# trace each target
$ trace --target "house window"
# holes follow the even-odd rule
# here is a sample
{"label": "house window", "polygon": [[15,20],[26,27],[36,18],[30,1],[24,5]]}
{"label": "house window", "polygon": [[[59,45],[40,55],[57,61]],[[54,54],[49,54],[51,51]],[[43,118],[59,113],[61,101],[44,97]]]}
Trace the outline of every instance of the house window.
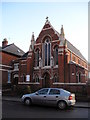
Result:
{"label": "house window", "polygon": [[54,50],[54,65],[58,65],[58,46],[56,46]]}
{"label": "house window", "polygon": [[74,55],[73,57],[73,61],[76,62],[76,59]]}
{"label": "house window", "polygon": [[85,66],[87,69],[87,64]]}
{"label": "house window", "polygon": [[78,59],[78,63],[79,65],[81,61],[79,60],[81,59]]}
{"label": "house window", "polygon": [[44,65],[46,66],[50,66],[50,62],[51,50],[51,44],[49,38],[47,38],[45,39],[44,48],[45,48],[44,51],[44,60],[45,58]]}
{"label": "house window", "polygon": [[82,61],[82,66],[84,66],[84,63]]}
{"label": "house window", "polygon": [[14,64],[14,70],[18,70],[19,69],[18,64],[19,66],[19,63],[15,63],[17,64]]}

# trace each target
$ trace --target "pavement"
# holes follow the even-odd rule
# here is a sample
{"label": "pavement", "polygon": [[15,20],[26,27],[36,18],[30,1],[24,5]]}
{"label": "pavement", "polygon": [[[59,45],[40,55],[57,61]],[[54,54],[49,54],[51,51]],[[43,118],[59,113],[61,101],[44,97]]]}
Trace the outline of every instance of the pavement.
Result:
{"label": "pavement", "polygon": [[[3,96],[2,99],[0,95],[0,99],[3,100],[16,102],[21,102],[21,100],[20,96],[16,97],[12,96]],[[76,101],[76,105],[75,103],[74,107],[79,108],[89,108],[90,110],[90,102],[80,102]]]}

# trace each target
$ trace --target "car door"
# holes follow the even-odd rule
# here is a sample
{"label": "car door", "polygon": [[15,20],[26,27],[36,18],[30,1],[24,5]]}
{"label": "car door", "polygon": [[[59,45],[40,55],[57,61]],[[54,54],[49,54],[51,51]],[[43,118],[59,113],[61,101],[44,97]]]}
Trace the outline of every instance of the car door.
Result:
{"label": "car door", "polygon": [[45,89],[42,89],[36,92],[32,98],[33,99],[33,103],[38,104],[45,104],[46,102],[46,97],[48,92],[48,88],[43,88]]}
{"label": "car door", "polygon": [[58,100],[59,100],[60,96],[60,90],[58,89],[53,88],[51,89],[50,89],[48,94],[46,98],[46,104],[51,105],[56,105]]}

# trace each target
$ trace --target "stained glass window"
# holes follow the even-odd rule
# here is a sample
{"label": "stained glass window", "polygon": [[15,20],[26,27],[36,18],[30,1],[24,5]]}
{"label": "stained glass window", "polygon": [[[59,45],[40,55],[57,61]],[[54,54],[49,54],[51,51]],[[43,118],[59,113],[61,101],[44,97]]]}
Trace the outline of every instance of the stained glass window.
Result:
{"label": "stained glass window", "polygon": [[51,48],[50,44],[51,46],[50,41],[48,37],[45,41],[44,45],[45,47],[44,53],[45,61],[45,66],[50,66],[50,58],[51,52],[50,54],[51,50]]}

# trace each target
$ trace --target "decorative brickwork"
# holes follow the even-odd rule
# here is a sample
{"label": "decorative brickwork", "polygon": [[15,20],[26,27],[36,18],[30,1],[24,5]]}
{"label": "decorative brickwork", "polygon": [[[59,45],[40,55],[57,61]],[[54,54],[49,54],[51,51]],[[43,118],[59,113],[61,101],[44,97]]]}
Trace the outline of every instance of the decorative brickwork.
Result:
{"label": "decorative brickwork", "polygon": [[[37,85],[37,88],[48,87],[58,87],[65,86],[68,90],[68,88],[73,89],[73,85],[75,86],[80,85],[78,86],[85,85],[88,78],[88,73],[87,62],[83,56],[78,49],[74,47],[65,37],[63,25],[61,28],[61,32],[60,34],[55,30],[47,19],[47,20],[39,35],[35,41],[34,36],[34,32],[31,39],[31,44],[28,52],[26,56],[22,57],[19,61],[19,79],[18,84],[22,85],[27,84],[31,85],[34,89]],[[23,82],[23,78],[25,75],[25,79]],[[54,49],[57,47],[59,49]],[[78,88],[79,90],[79,87]]]}

